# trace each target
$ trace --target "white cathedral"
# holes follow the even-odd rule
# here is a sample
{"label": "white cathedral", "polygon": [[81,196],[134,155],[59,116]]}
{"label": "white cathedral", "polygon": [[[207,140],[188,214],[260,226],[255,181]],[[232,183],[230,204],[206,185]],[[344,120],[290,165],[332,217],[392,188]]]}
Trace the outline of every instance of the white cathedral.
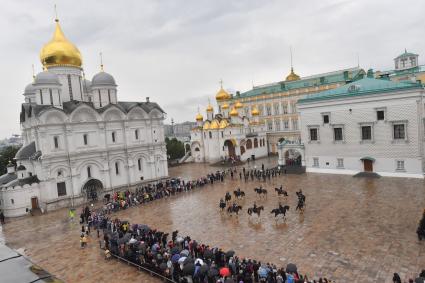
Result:
{"label": "white cathedral", "polygon": [[56,19],[56,28],[52,39],[41,49],[40,58],[44,71],[36,75],[33,82],[26,87],[24,93],[25,101],[22,105],[20,117],[23,145],[16,155],[17,168],[9,164],[7,174],[0,176],[0,208],[7,217],[20,216],[26,214],[29,209],[40,209],[44,211],[81,204],[96,196],[100,198],[105,194],[128,188],[142,182],[155,181],[168,176],[168,171],[163,122],[165,113],[159,105],[146,98],[146,102],[120,102],[117,98],[117,85],[112,75],[103,71],[103,64],[100,71],[91,81],[84,79],[81,53],[63,34],[58,20]]}

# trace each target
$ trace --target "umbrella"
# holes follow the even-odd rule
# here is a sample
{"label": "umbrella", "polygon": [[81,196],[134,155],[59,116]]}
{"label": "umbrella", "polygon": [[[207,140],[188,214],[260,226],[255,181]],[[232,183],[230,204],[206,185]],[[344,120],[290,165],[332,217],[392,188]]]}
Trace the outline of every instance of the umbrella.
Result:
{"label": "umbrella", "polygon": [[163,271],[167,269],[167,264],[164,262],[160,264],[159,268]]}
{"label": "umbrella", "polygon": [[184,241],[184,238],[180,236],[179,235],[176,239],[176,242],[181,243]]}
{"label": "umbrella", "polygon": [[224,267],[220,269],[220,272],[219,272],[222,277],[226,277],[230,276],[230,272],[229,268],[225,267]]}
{"label": "umbrella", "polygon": [[180,257],[180,259],[178,261],[179,264],[181,264],[185,261],[187,257]]}
{"label": "umbrella", "polygon": [[213,254],[211,250],[205,250],[204,253],[204,257],[207,258],[212,258]]}
{"label": "umbrella", "polygon": [[121,244],[123,244],[129,242],[130,238],[131,240],[131,235],[130,233],[126,233],[122,238],[118,239],[117,243],[120,245]]}
{"label": "umbrella", "polygon": [[258,275],[262,278],[266,278],[268,273],[268,271],[266,267],[262,266],[258,269]]}
{"label": "umbrella", "polygon": [[226,257],[233,257],[233,256],[235,253],[235,251],[231,250],[230,250],[226,252]]}
{"label": "umbrella", "polygon": [[204,265],[204,263],[202,259],[198,258],[195,260],[195,264],[199,264],[198,263],[201,265]]}
{"label": "umbrella", "polygon": [[171,258],[171,262],[173,263],[177,263],[179,261],[180,257],[180,255],[178,254],[174,254]]}
{"label": "umbrella", "polygon": [[183,270],[182,270],[185,275],[193,275],[195,271],[195,265],[193,263],[189,263],[185,265],[184,264]]}
{"label": "umbrella", "polygon": [[152,229],[148,228],[150,227],[144,224],[139,224],[138,227],[142,232],[147,232],[151,230]]}
{"label": "umbrella", "polygon": [[297,271],[297,266],[295,264],[291,263],[289,263],[286,268],[286,272],[289,273],[296,273]]}
{"label": "umbrella", "polygon": [[229,278],[227,278],[224,283],[235,283],[233,279]]}
{"label": "umbrella", "polygon": [[204,264],[206,265],[202,265],[200,268],[200,273],[202,274],[206,274],[207,273],[209,269],[208,265]]}
{"label": "umbrella", "polygon": [[216,268],[212,267],[214,268],[210,268],[208,272],[208,276],[210,277],[214,277],[218,275],[219,273],[219,272]]}
{"label": "umbrella", "polygon": [[181,256],[186,256],[186,258],[189,254],[189,252],[186,248],[184,251],[183,249],[180,253]]}
{"label": "umbrella", "polygon": [[194,263],[194,259],[192,257],[188,257],[184,260],[183,264],[192,263]]}
{"label": "umbrella", "polygon": [[170,252],[172,253],[170,254],[179,254],[180,250],[179,248],[175,246],[175,247],[172,248]]}
{"label": "umbrella", "polygon": [[417,277],[415,280],[415,283],[421,283],[425,282],[425,278],[421,277]]}

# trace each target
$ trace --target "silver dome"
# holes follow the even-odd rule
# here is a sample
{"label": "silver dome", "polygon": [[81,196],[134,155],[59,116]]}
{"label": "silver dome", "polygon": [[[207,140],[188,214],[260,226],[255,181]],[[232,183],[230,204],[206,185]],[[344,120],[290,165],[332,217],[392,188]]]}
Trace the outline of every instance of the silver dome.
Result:
{"label": "silver dome", "polygon": [[35,93],[35,89],[33,85],[33,83],[28,84],[25,88],[24,93],[24,95],[30,95]]}
{"label": "silver dome", "polygon": [[111,75],[103,71],[98,73],[93,77],[92,82],[92,86],[102,86],[107,85],[112,86],[116,86],[116,84],[115,80],[112,75]]}
{"label": "silver dome", "polygon": [[44,71],[36,75],[35,79],[34,84],[53,84],[60,85],[59,79],[57,75],[48,71]]}

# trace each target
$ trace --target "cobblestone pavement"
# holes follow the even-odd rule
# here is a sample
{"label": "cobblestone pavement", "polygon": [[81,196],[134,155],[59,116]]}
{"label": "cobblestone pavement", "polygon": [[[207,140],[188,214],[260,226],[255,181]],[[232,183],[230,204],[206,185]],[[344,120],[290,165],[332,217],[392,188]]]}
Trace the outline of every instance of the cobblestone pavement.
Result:
{"label": "cobblestone pavement", "polygon": [[[425,203],[424,180],[393,178],[365,179],[342,175],[306,174],[282,176],[260,184],[269,190],[268,198],[260,201],[252,190],[259,182],[241,182],[238,177],[194,191],[116,213],[117,217],[158,228],[163,231],[179,230],[182,235],[190,235],[201,242],[227,249],[234,249],[239,256],[244,256],[285,265],[289,262],[296,262],[301,272],[317,276],[328,276],[340,282],[391,282],[393,272],[399,272],[403,278],[415,276],[418,271],[425,268],[425,243],[419,243],[415,233]],[[0,238],[13,248],[22,249],[35,262],[67,282],[152,282],[161,282],[118,261],[104,261],[98,247],[98,238],[92,234],[88,247],[82,251],[79,247],[79,225],[70,223],[66,217],[67,211],[63,209],[39,216],[9,220],[3,228]],[[243,202],[243,214],[238,218],[221,215],[218,209],[218,202],[227,190],[233,190],[239,186],[248,194]],[[291,207],[285,223],[277,224],[269,212],[277,205],[278,199],[273,188],[281,184],[290,192],[287,202]],[[170,176],[193,177],[220,169],[201,164],[189,164],[170,169]],[[307,208],[303,216],[294,211],[296,204],[295,191],[302,189],[307,199]],[[249,220],[246,210],[255,201],[266,208],[258,221],[255,217]],[[273,159],[267,162],[277,162]]]}

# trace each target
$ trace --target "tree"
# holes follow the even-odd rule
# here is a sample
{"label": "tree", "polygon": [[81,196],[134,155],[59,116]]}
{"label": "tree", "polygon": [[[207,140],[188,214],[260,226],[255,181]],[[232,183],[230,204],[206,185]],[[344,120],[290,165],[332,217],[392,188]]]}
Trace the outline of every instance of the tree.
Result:
{"label": "tree", "polygon": [[169,139],[168,136],[165,140],[166,144],[167,154],[171,160],[176,159],[182,158],[184,155],[185,154],[184,145],[183,143],[179,141],[175,138]]}
{"label": "tree", "polygon": [[13,146],[7,146],[0,150],[0,173],[1,175],[6,173],[7,171],[7,166],[10,160],[16,167],[16,162],[14,159],[17,152],[20,148],[21,147]]}

